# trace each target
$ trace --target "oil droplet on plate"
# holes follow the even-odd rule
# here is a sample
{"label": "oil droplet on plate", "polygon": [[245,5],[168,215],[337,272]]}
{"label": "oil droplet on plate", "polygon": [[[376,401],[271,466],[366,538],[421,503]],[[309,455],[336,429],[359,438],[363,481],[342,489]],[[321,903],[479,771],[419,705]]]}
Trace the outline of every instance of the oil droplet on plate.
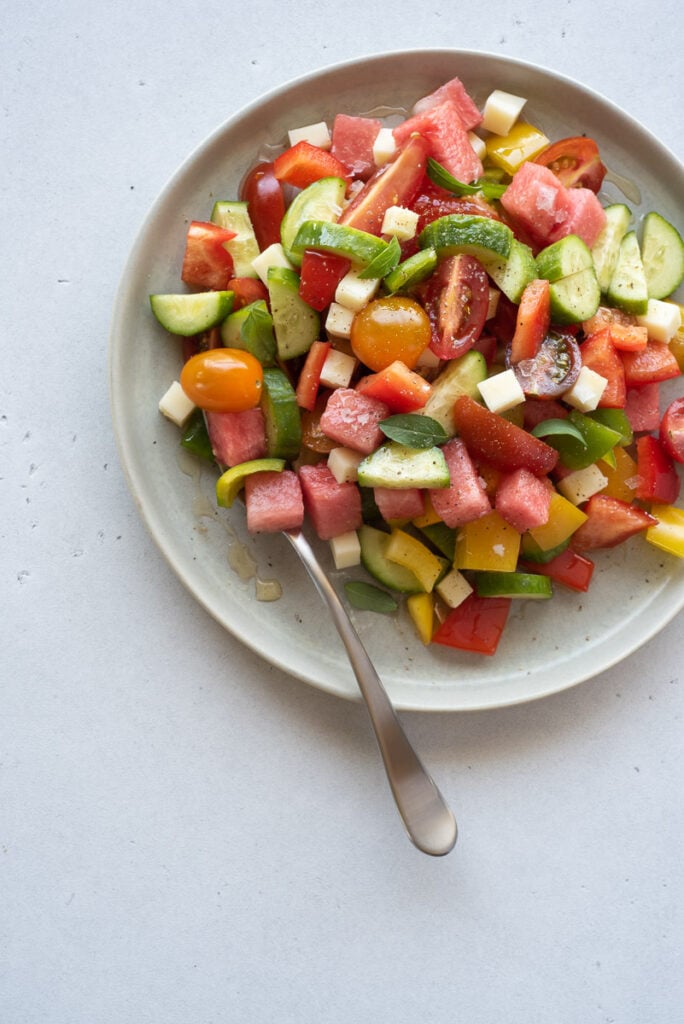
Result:
{"label": "oil droplet on plate", "polygon": [[264,580],[256,577],[256,597],[258,601],[269,602],[278,600],[282,595],[282,587],[277,579],[270,579]]}

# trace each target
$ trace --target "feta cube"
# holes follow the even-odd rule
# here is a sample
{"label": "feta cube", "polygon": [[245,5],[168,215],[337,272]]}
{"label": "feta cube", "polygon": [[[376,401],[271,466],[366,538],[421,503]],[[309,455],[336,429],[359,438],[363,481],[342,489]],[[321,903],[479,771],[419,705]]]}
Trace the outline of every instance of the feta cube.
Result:
{"label": "feta cube", "polygon": [[252,266],[261,280],[266,286],[268,283],[268,270],[272,267],[279,267],[295,269],[287,257],[281,243],[273,243],[257,256],[252,262]]}
{"label": "feta cube", "polygon": [[650,339],[661,342],[669,343],[680,328],[682,321],[680,308],[676,303],[653,299],[649,299],[646,314],[636,316],[639,325],[646,328]]}
{"label": "feta cube", "polygon": [[504,136],[508,134],[519,116],[526,102],[526,99],[500,90],[494,90],[487,99],[484,107],[481,128],[498,135]]}
{"label": "feta cube", "polygon": [[436,584],[436,590],[438,594],[449,608],[456,608],[473,592],[473,588],[467,580],[458,570],[454,568]]}
{"label": "feta cube", "polygon": [[357,362],[355,357],[334,349],[330,349],[327,355],[321,371],[320,380],[321,385],[330,388],[349,387]]}
{"label": "feta cube", "polygon": [[191,414],[196,408],[195,404],[186,394],[178,381],[174,381],[167,390],[159,402],[159,411],[167,418],[182,428]]}
{"label": "feta cube", "polygon": [[326,331],[331,335],[342,338],[349,338],[351,334],[351,329],[354,316],[354,311],[336,302],[331,302],[325,324]]}
{"label": "feta cube", "polygon": [[603,393],[608,383],[607,379],[588,367],[583,366],[574,385],[562,395],[563,400],[583,413],[596,409]]}
{"label": "feta cube", "polygon": [[326,150],[330,149],[332,141],[330,132],[326,123],[322,121],[287,131],[290,145],[291,147],[299,142],[305,141],[319,148]]}
{"label": "feta cube", "polygon": [[500,413],[513,408],[525,400],[525,396],[521,386],[512,368],[485,379],[477,385],[480,393],[490,411]]}
{"label": "feta cube", "polygon": [[374,141],[372,149],[373,157],[375,163],[378,167],[382,166],[392,159],[396,153],[397,149],[397,145],[391,128],[381,128],[378,133]]}
{"label": "feta cube", "polygon": [[486,145],[485,141],[473,131],[468,131],[468,137],[473,149],[480,160],[483,162],[487,154]]}
{"label": "feta cube", "polygon": [[361,552],[359,539],[356,531],[349,531],[332,538],[329,542],[336,570],[352,567],[360,564],[361,558]]}
{"label": "feta cube", "polygon": [[601,491],[608,483],[608,479],[595,463],[582,469],[570,473],[557,483],[557,490],[566,498],[575,505],[579,505],[588,500],[592,495]]}
{"label": "feta cube", "polygon": [[358,478],[358,466],[365,456],[361,453],[345,447],[339,447],[331,450],[328,456],[327,465],[338,484],[350,482],[356,482]]}
{"label": "feta cube", "polygon": [[418,358],[416,365],[416,370],[430,370],[438,368],[441,362],[438,356],[428,347],[426,347]]}
{"label": "feta cube", "polygon": [[351,268],[340,281],[335,292],[335,302],[349,310],[357,312],[364,308],[377,292],[380,282],[379,278],[362,279],[360,275],[363,269]]}
{"label": "feta cube", "polygon": [[400,206],[389,206],[385,212],[381,228],[381,235],[393,235],[400,241],[405,241],[415,237],[419,217],[418,213]]}

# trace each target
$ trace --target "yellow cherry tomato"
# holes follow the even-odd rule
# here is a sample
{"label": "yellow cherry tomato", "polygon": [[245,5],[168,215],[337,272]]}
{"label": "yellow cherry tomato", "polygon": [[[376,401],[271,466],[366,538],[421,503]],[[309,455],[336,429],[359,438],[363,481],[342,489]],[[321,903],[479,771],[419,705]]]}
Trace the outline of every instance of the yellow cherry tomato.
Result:
{"label": "yellow cherry tomato", "polygon": [[431,337],[430,321],[424,309],[414,300],[399,296],[391,296],[373,300],[355,316],[352,325],[350,343],[355,356],[372,371],[379,372],[398,359],[412,370],[421,354],[429,344]]}
{"label": "yellow cherry tomato", "polygon": [[181,372],[180,383],[187,396],[202,410],[216,412],[240,412],[256,407],[261,399],[263,379],[263,369],[259,361],[247,351],[229,348],[212,348],[192,356],[185,364]]}

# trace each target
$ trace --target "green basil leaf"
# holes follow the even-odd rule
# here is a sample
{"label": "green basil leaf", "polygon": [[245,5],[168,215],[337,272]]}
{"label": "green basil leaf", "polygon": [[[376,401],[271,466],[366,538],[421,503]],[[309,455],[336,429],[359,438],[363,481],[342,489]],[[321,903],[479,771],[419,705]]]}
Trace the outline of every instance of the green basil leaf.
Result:
{"label": "green basil leaf", "polygon": [[246,349],[253,355],[265,366],[270,366],[275,363],[276,351],[276,341],[274,333],[272,318],[267,308],[262,308],[255,302],[250,308],[247,316],[242,325],[240,335]]}
{"label": "green basil leaf", "polygon": [[364,610],[374,611],[379,613],[388,614],[395,612],[399,606],[396,599],[390,594],[371,584],[360,581],[351,581],[344,584],[345,592],[350,603],[353,607]]}
{"label": "green basil leaf", "polygon": [[534,427],[531,432],[534,436],[541,438],[554,435],[566,435],[571,436],[577,440],[586,448],[587,445],[586,440],[579,429],[573,424],[567,420],[563,419],[550,419],[541,422]]}
{"label": "green basil leaf", "polygon": [[382,278],[396,268],[399,263],[401,256],[401,250],[400,245],[396,236],[392,236],[385,249],[374,258],[364,269],[358,276],[362,279]]}
{"label": "green basil leaf", "polygon": [[472,195],[480,193],[487,199],[499,199],[506,190],[507,185],[482,178],[473,184],[467,184],[459,181],[454,177],[440,164],[432,158],[428,158],[427,174],[430,179],[434,183],[458,196]]}
{"label": "green basil leaf", "polygon": [[417,414],[398,414],[387,418],[379,423],[380,428],[385,435],[392,440],[407,447],[417,449],[427,449],[445,443],[448,439],[448,435],[440,423],[430,417]]}

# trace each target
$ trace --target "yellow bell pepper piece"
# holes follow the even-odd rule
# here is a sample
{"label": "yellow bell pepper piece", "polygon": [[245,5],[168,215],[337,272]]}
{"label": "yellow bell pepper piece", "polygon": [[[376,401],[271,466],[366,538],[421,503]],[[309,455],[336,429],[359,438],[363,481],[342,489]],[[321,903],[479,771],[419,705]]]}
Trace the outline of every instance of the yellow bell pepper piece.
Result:
{"label": "yellow bell pepper piece", "polygon": [[430,593],[418,593],[407,596],[407,609],[422,642],[426,645],[431,642],[434,628],[434,596]]}
{"label": "yellow bell pepper piece", "polygon": [[412,520],[413,523],[416,527],[421,528],[425,526],[433,525],[441,521],[440,517],[435,511],[430,500],[429,493],[425,492],[424,509],[423,514]]}
{"label": "yellow bell pepper piece", "polygon": [[390,561],[403,566],[408,569],[414,574],[425,591],[430,593],[443,570],[443,565],[439,558],[424,544],[406,532],[398,528],[393,528],[385,549],[385,557]]}
{"label": "yellow bell pepper piece", "polygon": [[622,447],[616,447],[613,451],[616,465],[613,469],[602,459],[599,464],[601,471],[608,480],[601,493],[626,502],[631,503],[634,498],[634,486],[630,487],[628,481],[634,482],[637,475],[637,463]]}
{"label": "yellow bell pepper piece", "polygon": [[507,571],[515,571],[519,555],[521,534],[494,511],[461,527],[457,536],[454,567],[460,569]]}
{"label": "yellow bell pepper piece", "polygon": [[670,350],[675,357],[679,366],[681,372],[684,373],[684,305],[678,303],[682,319],[682,324],[677,331],[669,343]]}
{"label": "yellow bell pepper piece", "polygon": [[529,534],[543,551],[548,551],[560,545],[577,530],[588,517],[585,513],[556,491],[551,498],[548,523],[528,530]]}
{"label": "yellow bell pepper piece", "polygon": [[506,136],[492,136],[486,140],[487,156],[492,163],[511,174],[515,172],[523,162],[532,159],[551,142],[541,131],[528,123],[519,120]]}
{"label": "yellow bell pepper piece", "polygon": [[661,549],[680,558],[684,558],[684,510],[673,506],[663,505],[653,505],[650,509],[651,514],[658,519],[658,523],[648,528],[645,535],[648,542]]}

